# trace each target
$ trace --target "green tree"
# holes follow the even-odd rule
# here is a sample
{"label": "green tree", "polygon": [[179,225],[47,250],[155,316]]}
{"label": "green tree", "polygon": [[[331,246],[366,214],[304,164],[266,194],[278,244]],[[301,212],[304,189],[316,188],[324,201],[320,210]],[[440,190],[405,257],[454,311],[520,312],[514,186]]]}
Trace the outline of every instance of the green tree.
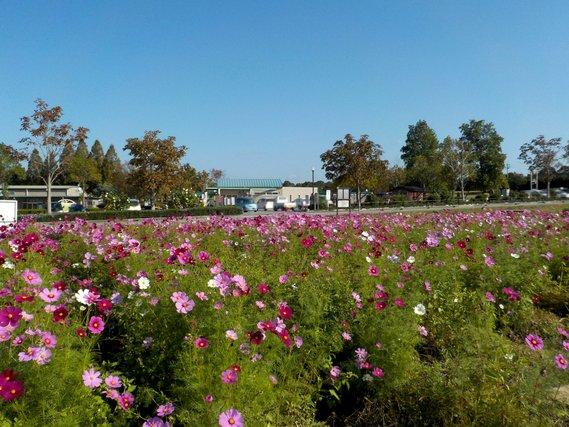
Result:
{"label": "green tree", "polygon": [[96,139],[93,144],[90,151],[89,158],[93,159],[95,162],[100,174],[102,174],[103,166],[105,155],[101,144],[99,140],[97,139]]}
{"label": "green tree", "polygon": [[154,207],[156,202],[163,202],[179,181],[178,175],[181,169],[180,161],[186,152],[186,147],[176,147],[175,142],[175,137],[171,136],[163,139],[159,138],[160,131],[146,131],[143,138],[128,138],[124,149],[129,151],[131,158],[129,162],[131,169],[128,180],[141,198],[149,199]]}
{"label": "green tree", "polygon": [[79,156],[84,158],[89,156],[89,149],[84,139],[83,141],[79,141],[76,148],[75,153],[76,156]]}
{"label": "green tree", "polygon": [[40,154],[37,149],[33,149],[29,157],[26,173],[26,179],[29,184],[40,184],[42,181],[42,177],[44,165]]}
{"label": "green tree", "polygon": [[36,107],[33,113],[29,116],[25,116],[21,118],[21,130],[29,133],[30,136],[23,138],[21,142],[26,143],[28,147],[37,149],[44,165],[41,177],[47,188],[47,208],[48,214],[51,214],[51,188],[53,183],[64,170],[61,160],[61,154],[68,145],[74,146],[76,143],[87,140],[88,128],[80,127],[75,129],[68,123],[60,123],[63,112],[60,106],[50,108],[46,102],[40,99],[35,100]]}
{"label": "green tree", "polygon": [[402,154],[400,158],[404,161],[405,167],[408,170],[413,168],[418,157],[421,156],[429,161],[436,159],[439,142],[436,134],[433,129],[429,127],[426,121],[420,120],[414,125],[409,125],[409,128],[404,146],[401,149]]}
{"label": "green tree", "polygon": [[116,152],[115,148],[113,144],[111,144],[104,156],[102,170],[102,179],[105,184],[111,182],[113,175],[117,173],[121,167],[121,162]]}
{"label": "green tree", "polygon": [[387,169],[388,162],[381,159],[383,152],[381,146],[370,140],[368,135],[363,135],[356,141],[351,134],[347,134],[343,139],[335,142],[332,149],[326,151],[320,156],[323,163],[323,167],[327,178],[333,180],[336,185],[355,187],[357,190],[358,208],[361,209],[361,188],[376,188],[380,186],[385,176],[385,172]]}
{"label": "green tree", "polygon": [[543,135],[539,135],[530,142],[523,144],[520,148],[520,152],[519,159],[523,161],[529,168],[532,171],[537,172],[541,172],[547,184],[547,197],[550,198],[550,187],[551,181],[555,173],[555,168],[561,143],[561,138],[554,138],[547,140]]}
{"label": "green tree", "polygon": [[443,168],[443,174],[449,178],[450,186],[454,191],[459,186],[461,193],[461,200],[465,202],[465,190],[466,182],[474,177],[476,172],[475,167],[475,156],[472,145],[466,139],[455,139],[448,136],[442,142],[439,150],[440,154],[440,158]]}
{"label": "green tree", "polygon": [[475,157],[476,181],[477,187],[482,190],[498,192],[501,187],[506,185],[506,180],[503,174],[503,170],[505,165],[505,156],[502,151],[501,146],[503,139],[497,132],[493,123],[482,120],[472,120],[460,126],[461,138],[464,144],[471,146]]}
{"label": "green tree", "polygon": [[63,170],[57,181],[62,184],[69,184],[70,182],[68,167],[71,161],[75,155],[75,148],[71,145],[67,145],[63,150],[60,156],[60,162],[62,166]]}
{"label": "green tree", "polygon": [[11,146],[0,142],[0,182],[3,198],[8,198],[8,191],[7,187],[14,176],[21,178],[22,172],[23,170],[19,162],[25,159],[25,155]]}
{"label": "green tree", "polygon": [[89,157],[84,157],[80,155],[74,155],[68,166],[69,177],[73,182],[77,182],[83,191],[82,196],[82,202],[85,206],[87,191],[92,189],[93,187],[101,182],[101,175],[96,163],[95,160]]}

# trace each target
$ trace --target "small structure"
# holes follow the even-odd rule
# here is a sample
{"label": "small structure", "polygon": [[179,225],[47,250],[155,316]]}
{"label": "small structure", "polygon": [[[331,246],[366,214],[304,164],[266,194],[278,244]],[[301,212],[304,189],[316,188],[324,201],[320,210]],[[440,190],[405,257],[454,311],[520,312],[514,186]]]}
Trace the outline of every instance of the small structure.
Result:
{"label": "small structure", "polygon": [[395,188],[390,192],[391,194],[404,195],[410,201],[423,201],[426,191],[420,187],[414,186],[400,186]]}
{"label": "small structure", "polygon": [[0,224],[5,223],[15,223],[17,220],[18,202],[14,200],[0,200]]}
{"label": "small structure", "polygon": [[[19,209],[46,209],[47,205],[47,187],[44,185],[11,185],[7,187],[9,199],[17,200]],[[52,203],[62,199],[68,199],[80,203],[83,193],[82,187],[74,185],[52,185],[51,188]]]}

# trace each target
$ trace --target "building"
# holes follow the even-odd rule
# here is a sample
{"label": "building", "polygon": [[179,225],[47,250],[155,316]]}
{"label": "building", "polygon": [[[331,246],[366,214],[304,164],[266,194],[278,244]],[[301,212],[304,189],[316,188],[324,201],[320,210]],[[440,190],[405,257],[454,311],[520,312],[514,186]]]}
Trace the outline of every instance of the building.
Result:
{"label": "building", "polygon": [[[44,185],[11,185],[7,187],[8,193],[8,199],[14,200],[18,200],[18,209],[46,209],[47,203],[47,187]],[[64,199],[69,199],[80,204],[83,192],[81,187],[74,185],[52,185],[51,188],[52,203]]]}
{"label": "building", "polygon": [[313,192],[318,192],[318,187],[283,187],[283,181],[279,179],[238,179],[222,178],[213,186],[206,189],[207,199],[206,203],[212,205],[234,205],[236,197],[248,196],[256,200],[265,196],[276,198],[278,196],[284,196],[290,201],[300,198],[305,199],[308,203]]}

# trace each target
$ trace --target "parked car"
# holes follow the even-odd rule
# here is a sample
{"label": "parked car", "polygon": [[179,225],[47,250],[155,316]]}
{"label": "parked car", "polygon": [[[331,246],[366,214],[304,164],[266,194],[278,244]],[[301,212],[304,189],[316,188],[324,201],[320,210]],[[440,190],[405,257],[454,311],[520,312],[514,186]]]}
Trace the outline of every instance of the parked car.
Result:
{"label": "parked car", "polygon": [[297,211],[307,211],[309,207],[309,203],[307,200],[300,198],[298,198],[294,200],[295,205],[294,210]]}
{"label": "parked car", "polygon": [[237,197],[235,201],[235,206],[242,208],[244,212],[254,211],[258,211],[258,207],[257,205],[252,198],[244,197]]}
{"label": "parked car", "polygon": [[63,206],[58,202],[53,202],[51,205],[51,209],[52,213],[59,212],[63,212]]}
{"label": "parked car", "polygon": [[277,197],[274,202],[274,209],[275,211],[282,210],[292,210],[296,208],[296,203],[293,201],[289,201],[288,197],[282,196],[277,196]]}
{"label": "parked car", "polygon": [[85,207],[81,204],[76,203],[69,208],[69,212],[83,212],[85,211]]}
{"label": "parked car", "polygon": [[140,202],[138,199],[129,199],[129,205],[127,209],[127,210],[134,211],[141,211],[142,209]]}
{"label": "parked car", "polygon": [[266,211],[270,210],[274,210],[274,199],[272,198],[260,198],[257,202],[257,206],[259,210],[263,210]]}

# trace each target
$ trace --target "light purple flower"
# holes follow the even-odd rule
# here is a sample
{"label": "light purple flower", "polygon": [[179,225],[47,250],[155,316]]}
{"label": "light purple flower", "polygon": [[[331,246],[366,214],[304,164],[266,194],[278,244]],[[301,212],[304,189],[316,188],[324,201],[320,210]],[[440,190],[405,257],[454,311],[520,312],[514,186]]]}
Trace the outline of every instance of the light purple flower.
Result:
{"label": "light purple flower", "polygon": [[122,385],[121,377],[110,375],[106,377],[105,382],[106,385],[111,388],[114,389],[120,388]]}
{"label": "light purple flower", "polygon": [[84,371],[83,375],[82,376],[85,387],[86,386],[93,389],[99,387],[102,383],[101,375],[100,372],[96,371],[92,368],[91,369]]}
{"label": "light purple flower", "polygon": [[157,410],[157,415],[161,417],[164,417],[169,415],[173,413],[175,409],[175,406],[171,403],[173,402],[169,402],[167,403],[159,406]]}
{"label": "light purple flower", "polygon": [[224,427],[242,427],[245,425],[243,416],[240,412],[233,408],[221,413],[219,416],[219,426]]}
{"label": "light purple flower", "polygon": [[558,368],[564,370],[566,370],[568,366],[568,362],[566,358],[561,354],[557,354],[555,357],[555,363]]}

